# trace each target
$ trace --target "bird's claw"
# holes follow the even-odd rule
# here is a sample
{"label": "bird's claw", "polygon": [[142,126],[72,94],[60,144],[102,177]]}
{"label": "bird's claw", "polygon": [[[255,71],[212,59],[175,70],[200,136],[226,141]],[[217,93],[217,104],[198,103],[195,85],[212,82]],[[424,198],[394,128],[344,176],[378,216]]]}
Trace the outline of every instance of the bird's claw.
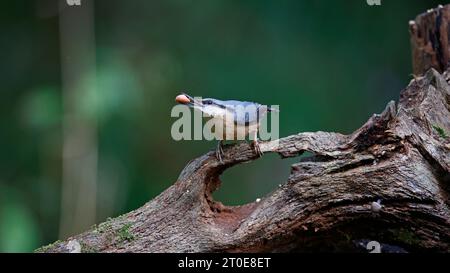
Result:
{"label": "bird's claw", "polygon": [[223,153],[222,143],[220,140],[219,142],[216,149],[216,157],[220,163],[223,163],[224,151]]}
{"label": "bird's claw", "polygon": [[261,150],[259,143],[257,140],[255,140],[251,143],[253,143],[253,148],[256,154],[260,157],[262,157],[263,153]]}

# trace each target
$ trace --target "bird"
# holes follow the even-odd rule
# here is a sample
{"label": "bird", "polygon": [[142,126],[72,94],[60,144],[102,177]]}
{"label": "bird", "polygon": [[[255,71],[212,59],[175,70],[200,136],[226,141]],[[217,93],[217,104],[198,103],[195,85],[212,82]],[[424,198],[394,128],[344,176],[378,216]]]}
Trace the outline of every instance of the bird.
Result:
{"label": "bird", "polygon": [[214,124],[222,124],[223,126],[219,126],[212,132],[218,141],[215,154],[219,162],[223,163],[224,154],[222,145],[224,140],[244,140],[248,135],[252,136],[252,145],[255,152],[258,156],[262,156],[263,154],[260,148],[257,136],[262,118],[269,112],[279,112],[279,110],[272,107],[254,102],[231,100],[221,100],[210,98],[197,99],[185,93],[182,93],[175,98],[176,102],[189,106],[191,108],[201,111],[206,117],[210,117],[214,120]]}

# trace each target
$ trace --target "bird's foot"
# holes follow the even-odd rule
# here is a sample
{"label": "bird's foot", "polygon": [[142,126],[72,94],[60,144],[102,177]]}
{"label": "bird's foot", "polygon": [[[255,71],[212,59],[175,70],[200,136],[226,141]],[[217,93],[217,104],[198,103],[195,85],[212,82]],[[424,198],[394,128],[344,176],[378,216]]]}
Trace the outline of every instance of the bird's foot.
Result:
{"label": "bird's foot", "polygon": [[253,140],[252,142],[253,148],[256,154],[260,157],[263,155],[263,152],[262,152],[258,141],[257,140]]}
{"label": "bird's foot", "polygon": [[219,141],[216,149],[216,158],[220,161],[218,162],[223,163],[224,152],[223,151],[222,145],[222,141]]}

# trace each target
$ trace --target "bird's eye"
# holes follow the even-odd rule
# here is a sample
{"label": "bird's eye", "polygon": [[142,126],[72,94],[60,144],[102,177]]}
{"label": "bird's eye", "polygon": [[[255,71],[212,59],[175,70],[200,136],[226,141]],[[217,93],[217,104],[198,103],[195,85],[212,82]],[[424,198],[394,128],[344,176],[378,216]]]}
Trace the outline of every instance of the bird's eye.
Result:
{"label": "bird's eye", "polygon": [[212,104],[212,101],[208,100],[204,100],[203,103],[203,104],[208,105]]}

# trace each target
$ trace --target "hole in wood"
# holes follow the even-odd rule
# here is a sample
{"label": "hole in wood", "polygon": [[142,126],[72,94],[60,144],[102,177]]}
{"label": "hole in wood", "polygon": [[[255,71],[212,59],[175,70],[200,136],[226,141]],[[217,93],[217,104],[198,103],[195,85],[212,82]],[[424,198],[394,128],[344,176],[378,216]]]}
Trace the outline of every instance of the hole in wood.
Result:
{"label": "hole in wood", "polygon": [[[300,157],[281,159],[278,154],[268,153],[258,159],[246,164],[240,164],[228,169],[220,176],[221,184],[219,188],[213,193],[213,199],[222,203],[227,206],[237,206],[258,201],[262,201],[268,194],[276,189],[281,184],[286,183],[291,171],[291,165],[298,162]],[[313,154],[306,152],[300,158],[305,158]]]}
{"label": "hole in wood", "polygon": [[[225,233],[232,233],[238,228],[242,220],[249,216],[253,212],[269,193],[275,190],[282,184],[286,183],[291,172],[291,165],[298,162],[302,159],[306,160],[313,155],[307,151],[300,157],[282,159],[278,154],[272,153],[267,153],[263,157],[246,164],[241,164],[226,170],[219,177],[215,177],[216,180],[208,182],[209,188],[205,194],[206,199],[214,216],[214,223],[222,228]],[[213,191],[212,195],[208,192]]]}

